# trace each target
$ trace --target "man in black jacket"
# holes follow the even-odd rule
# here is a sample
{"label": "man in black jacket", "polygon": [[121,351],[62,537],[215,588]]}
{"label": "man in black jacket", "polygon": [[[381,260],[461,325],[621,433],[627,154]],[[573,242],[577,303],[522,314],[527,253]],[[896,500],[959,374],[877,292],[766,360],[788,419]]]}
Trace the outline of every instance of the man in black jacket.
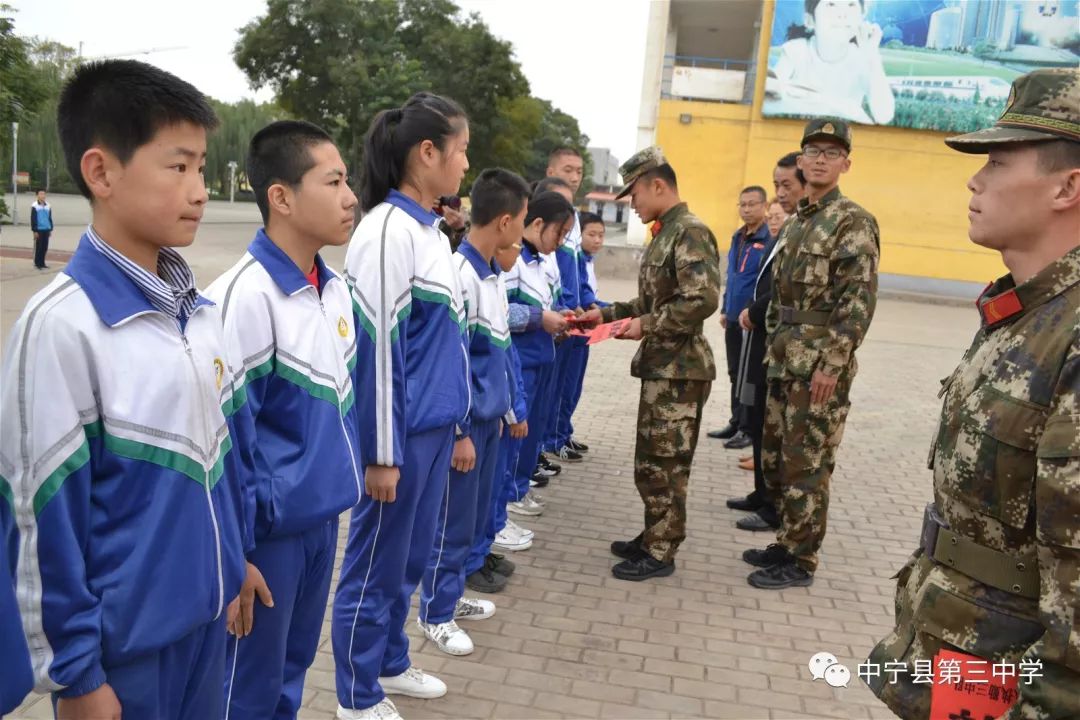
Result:
{"label": "man in black jacket", "polygon": [[[743,404],[753,448],[754,478],[755,490],[746,497],[729,499],[726,504],[729,508],[748,511],[752,514],[738,520],[736,526],[741,529],[752,531],[775,530],[779,525],[779,516],[776,508],[766,502],[765,486],[761,460],[762,435],[764,420],[766,381],[764,362],[765,352],[765,316],[771,297],[773,259],[776,255],[776,240],[779,234],[779,228],[774,229],[770,221],[770,240],[756,281],[752,301],[739,315],[738,323],[748,333],[740,371],[739,400]],[[805,178],[796,165],[797,153],[790,153],[779,160],[774,172],[775,201],[786,214],[791,214],[805,191]],[[767,216],[772,216],[777,208],[769,206]]]}

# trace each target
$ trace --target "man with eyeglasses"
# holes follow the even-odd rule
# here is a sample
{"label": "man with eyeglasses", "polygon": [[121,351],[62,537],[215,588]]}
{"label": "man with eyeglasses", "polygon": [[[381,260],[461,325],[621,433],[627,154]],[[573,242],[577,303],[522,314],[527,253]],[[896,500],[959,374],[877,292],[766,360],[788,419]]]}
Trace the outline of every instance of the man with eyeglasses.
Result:
{"label": "man with eyeglasses", "polygon": [[777,542],[767,548],[747,550],[742,559],[759,568],[747,578],[752,586],[769,589],[811,585],[818,562],[817,556],[825,534],[830,480],[849,408],[849,393],[857,368],[854,353],[867,332],[875,308],[879,254],[879,232],[875,217],[839,192],[839,177],[850,169],[851,131],[841,120],[814,119],[805,126],[798,166],[807,179],[807,196],[798,202],[797,214],[781,230],[778,255],[774,263],[773,293],[766,318],[767,401],[762,447],[762,461],[769,498],[781,509]]}
{"label": "man with eyeglasses", "polygon": [[739,314],[748,304],[753,294],[754,285],[770,235],[765,221],[767,196],[765,189],[759,186],[749,186],[740,193],[737,211],[744,224],[733,235],[727,258],[726,278],[720,316],[721,327],[725,330],[725,345],[730,388],[731,417],[725,428],[708,432],[708,437],[725,440],[724,447],[730,449],[741,449],[750,446],[751,438],[745,431],[740,404],[736,395],[738,367],[742,349],[743,333],[738,321]]}

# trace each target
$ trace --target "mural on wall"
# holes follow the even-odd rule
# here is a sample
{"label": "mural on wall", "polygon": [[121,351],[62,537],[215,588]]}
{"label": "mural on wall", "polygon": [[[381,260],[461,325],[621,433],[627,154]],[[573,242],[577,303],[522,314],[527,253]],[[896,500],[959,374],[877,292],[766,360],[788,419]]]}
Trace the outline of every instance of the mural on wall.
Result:
{"label": "mural on wall", "polygon": [[772,28],[763,115],[775,117],[838,117],[859,123],[966,133],[992,124],[1003,111],[1013,78],[1034,69],[1048,67],[1076,67],[1080,61],[1080,0],[777,0]]}

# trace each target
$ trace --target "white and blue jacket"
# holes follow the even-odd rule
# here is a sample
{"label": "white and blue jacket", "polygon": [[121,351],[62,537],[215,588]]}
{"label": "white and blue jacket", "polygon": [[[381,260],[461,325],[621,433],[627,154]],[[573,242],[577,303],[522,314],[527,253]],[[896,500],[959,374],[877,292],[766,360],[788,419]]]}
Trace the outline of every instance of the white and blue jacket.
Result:
{"label": "white and blue jacket", "polygon": [[458,438],[468,435],[473,421],[489,421],[506,416],[511,407],[510,349],[511,341],[508,319],[508,303],[504,286],[492,263],[488,263],[466,238],[453,256],[461,277],[464,303],[466,310],[472,397],[470,415],[458,427]]}
{"label": "white and blue jacket", "polygon": [[463,422],[469,413],[470,391],[465,314],[459,276],[446,237],[436,228],[439,217],[398,191],[392,191],[386,200],[366,214],[355,231],[346,256],[345,277],[350,289],[357,330],[357,362],[354,377],[359,427],[359,450],[363,465],[401,466],[405,436]]}
{"label": "white and blue jacket", "polygon": [[249,444],[252,430],[243,387],[233,382],[218,308],[200,295],[185,323],[155,308],[138,286],[84,236],[66,270],[30,300],[11,334],[4,354],[0,400],[4,427],[0,437],[0,484],[10,486],[20,535],[16,588],[38,691],[77,697],[105,683],[105,668],[120,665],[167,646],[219,618],[239,590],[245,574],[244,552],[253,548],[249,522],[253,509]]}
{"label": "white and blue jacket", "polygon": [[[554,301],[553,292],[557,289],[552,286],[549,271],[551,261],[544,263],[541,256],[530,243],[523,241],[522,251],[513,268],[504,275],[509,303],[529,306],[540,312],[553,309]],[[538,323],[532,327],[512,334],[513,343],[517,349],[522,367],[534,367],[553,362],[556,353],[553,338]]]}
{"label": "white and blue jacket", "polygon": [[255,426],[254,454],[256,503],[254,535],[256,540],[299,533],[337,517],[360,500],[362,487],[359,459],[356,452],[357,416],[351,375],[356,361],[356,335],[349,292],[344,281],[315,256],[321,289],[314,288],[292,260],[260,229],[240,261],[208,287],[205,294],[220,306],[236,382],[244,385]]}
{"label": "white and blue jacket", "polygon": [[578,215],[575,211],[574,225],[561,244],[553,254],[559,270],[560,284],[560,293],[556,300],[556,306],[572,310],[583,306],[581,298],[581,287],[584,280],[580,273],[581,239],[581,232]]}

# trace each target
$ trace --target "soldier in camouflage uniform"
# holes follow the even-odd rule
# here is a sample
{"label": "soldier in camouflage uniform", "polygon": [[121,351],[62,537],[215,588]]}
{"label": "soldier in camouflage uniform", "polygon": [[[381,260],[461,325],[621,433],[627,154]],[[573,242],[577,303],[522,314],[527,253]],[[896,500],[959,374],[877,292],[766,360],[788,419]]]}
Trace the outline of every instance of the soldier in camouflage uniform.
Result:
{"label": "soldier in camouflage uniform", "polygon": [[743,559],[760,568],[747,578],[752,586],[771,589],[811,585],[817,565],[817,555],[825,535],[830,480],[849,408],[849,392],[857,370],[855,352],[868,330],[876,304],[879,234],[875,217],[839,192],[839,176],[850,168],[851,132],[846,122],[818,118],[806,124],[798,163],[807,180],[807,196],[799,202],[796,215],[781,230],[778,255],[774,261],[773,292],[766,318],[767,401],[762,446],[762,460],[768,499],[778,509],[781,523],[776,543],[763,550],[746,550]]}
{"label": "soldier in camouflage uniform", "polygon": [[712,351],[703,333],[703,322],[718,309],[720,283],[718,250],[714,234],[679,199],[675,174],[658,147],[650,147],[635,154],[620,169],[625,185],[618,197],[631,194],[631,205],[644,223],[652,222],[653,238],[641,260],[638,298],[586,313],[585,318],[605,322],[626,318],[634,318],[620,337],[642,341],[631,365],[631,374],[641,379],[635,458],[635,483],[645,505],[643,532],[632,540],[612,542],[612,552],[625,560],[613,567],[613,574],[620,579],[639,580],[672,574],[676,551],[686,535],[686,503],[688,479],[699,433],[702,410],[716,372]]}
{"label": "soldier in camouflage uniform", "polygon": [[[1080,718],[1080,331],[1080,76],[1075,69],[1038,70],[1016,79],[1004,114],[993,128],[945,140],[960,152],[988,154],[987,164],[967,183],[972,193],[969,236],[976,244],[999,251],[1011,273],[991,284],[977,302],[983,324],[959,366],[943,384],[944,403],[929,462],[934,478],[934,503],[926,509],[920,547],[898,573],[895,630],[872,650],[864,680],[893,711],[905,719],[928,718],[938,679],[932,685],[912,678],[917,667],[928,668],[940,649],[958,650],[990,663],[1042,662],[1041,676],[1018,682],[1019,698],[1003,717],[1010,719]],[[880,668],[895,662],[906,667],[894,683]]]}

